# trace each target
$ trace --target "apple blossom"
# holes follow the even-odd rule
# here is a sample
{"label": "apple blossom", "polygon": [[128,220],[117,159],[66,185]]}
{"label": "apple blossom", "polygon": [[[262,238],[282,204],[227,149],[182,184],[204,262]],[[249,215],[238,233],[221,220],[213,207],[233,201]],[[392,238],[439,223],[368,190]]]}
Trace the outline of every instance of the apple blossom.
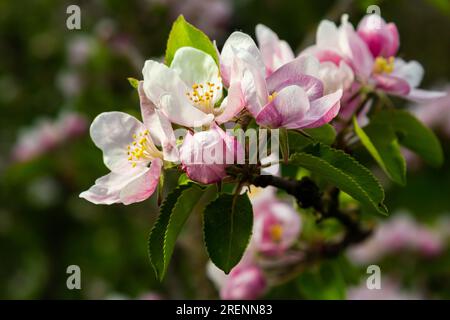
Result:
{"label": "apple blossom", "polygon": [[255,118],[258,124],[274,128],[284,127],[288,129],[311,128],[320,126],[330,121],[335,117],[339,110],[342,93],[340,89],[324,96],[324,84],[318,77],[320,66],[319,61],[313,57],[300,57],[280,67],[266,79],[265,74],[265,68],[262,57],[255,43],[249,36],[239,32],[234,32],[225,44],[221,57],[222,74],[231,76],[227,79],[230,83],[229,92],[230,109],[238,108],[234,105],[244,105]]}
{"label": "apple blossom", "polygon": [[[254,217],[255,217],[252,241],[252,245],[256,251],[269,255],[277,255],[281,254],[290,247],[297,241],[301,227],[301,221],[299,215],[292,205],[290,205],[277,199],[274,193],[276,191],[267,187],[264,191],[260,191],[258,195],[250,197],[252,198]],[[251,190],[253,195],[254,189]]]}
{"label": "apple blossom", "polygon": [[150,60],[146,61],[143,71],[144,81],[143,88],[146,95],[171,122],[188,127],[198,127],[210,124],[215,118],[218,123],[225,122],[233,118],[243,107],[235,104],[231,105],[227,103],[230,97],[224,99],[220,106],[216,106],[223,98],[223,88],[222,79],[219,73],[219,69],[211,55],[191,47],[182,47],[176,51],[175,55],[170,67],[158,62]]}
{"label": "apple blossom", "polygon": [[[121,112],[108,112],[100,114],[93,122],[90,129],[91,138],[94,142],[103,152],[104,163],[112,172],[96,180],[95,185],[88,190],[81,193],[80,197],[96,204],[107,204],[118,203],[129,204],[142,201],[151,196],[157,188],[163,165],[163,160],[174,161],[178,160],[178,151],[175,144],[175,137],[171,126],[168,120],[147,98],[143,92],[142,83],[139,84],[139,93],[143,123],[132,116]],[[162,152],[156,145],[162,145]]]}
{"label": "apple blossom", "polygon": [[[390,94],[400,96],[415,101],[422,101],[442,97],[443,93],[435,91],[428,91],[417,88],[422,80],[424,73],[423,67],[416,61],[405,62],[403,59],[394,57],[398,47],[398,38],[395,34],[395,25],[386,23],[381,19],[381,28],[376,35],[368,26],[372,24],[370,16],[361,22],[359,35],[348,20],[348,15],[344,14],[341,19],[341,24],[338,28],[333,22],[325,20],[320,23],[316,36],[316,44],[306,49],[305,54],[313,54],[321,61],[330,61],[337,65],[342,61],[351,66],[359,83]],[[387,53],[392,55],[386,57]]]}

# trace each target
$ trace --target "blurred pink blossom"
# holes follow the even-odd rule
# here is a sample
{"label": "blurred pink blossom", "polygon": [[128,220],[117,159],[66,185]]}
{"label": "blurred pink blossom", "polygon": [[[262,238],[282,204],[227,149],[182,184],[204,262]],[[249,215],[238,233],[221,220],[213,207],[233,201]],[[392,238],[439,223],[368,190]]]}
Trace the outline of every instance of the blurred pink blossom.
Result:
{"label": "blurred pink blossom", "polygon": [[252,246],[259,252],[269,255],[279,255],[294,244],[297,240],[299,236],[301,228],[301,221],[300,216],[291,204],[281,201],[275,196],[274,192],[270,192],[271,188],[269,191],[264,190],[253,200],[254,226],[252,240]]}
{"label": "blurred pink blossom", "polygon": [[352,247],[348,252],[349,258],[354,262],[358,264],[365,264],[374,262],[382,258],[387,255],[403,251],[416,252],[421,255],[429,257],[438,255],[442,252],[444,244],[442,238],[439,233],[419,224],[408,215],[404,214],[398,214],[380,225],[373,236],[363,243],[357,246]]}
{"label": "blurred pink blossom", "polygon": [[30,160],[52,150],[64,143],[86,132],[87,124],[85,117],[83,115],[73,112],[64,112],[56,120],[44,119],[39,120],[34,126],[22,130],[19,134],[18,139],[12,151],[12,159],[18,162],[25,162]]}
{"label": "blurred pink blossom", "polygon": [[349,288],[347,292],[347,299],[350,300],[418,300],[423,299],[422,293],[414,292],[410,292],[402,289],[398,281],[388,277],[382,277],[381,289],[369,289],[364,281],[359,286]]}

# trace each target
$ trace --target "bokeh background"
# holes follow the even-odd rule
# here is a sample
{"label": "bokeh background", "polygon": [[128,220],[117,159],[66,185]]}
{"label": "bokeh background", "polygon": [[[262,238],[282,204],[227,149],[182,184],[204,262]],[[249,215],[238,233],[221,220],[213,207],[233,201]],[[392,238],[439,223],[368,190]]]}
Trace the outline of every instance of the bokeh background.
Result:
{"label": "bokeh background", "polygon": [[[401,37],[401,57],[420,61],[426,69],[423,88],[445,88],[450,77],[450,3],[446,0],[337,1],[241,0],[107,0],[81,1],[28,0],[24,1],[0,1],[0,299],[44,299],[167,298],[217,298],[217,292],[203,271],[207,257],[191,220],[178,242],[168,275],[161,284],[155,278],[147,255],[147,237],[158,212],[154,198],[136,205],[97,206],[78,198],[78,194],[89,187],[98,176],[108,173],[101,160],[101,153],[92,143],[87,132],[90,121],[101,112],[119,110],[138,115],[138,97],[127,81],[127,77],[141,78],[140,71],[146,58],[162,58],[171,23],[181,13],[221,45],[232,30],[241,30],[253,35],[256,23],[266,24],[298,51],[313,42],[318,23],[325,18],[338,21],[342,13],[348,12],[355,25],[373,3],[379,5],[384,18],[397,24]],[[377,263],[390,281],[412,296],[431,298],[450,298],[450,250],[448,244],[450,205],[450,161],[439,169],[431,169],[409,156],[408,186],[401,188],[386,183],[387,204],[394,216],[400,213],[443,239],[439,253],[426,256],[413,252],[382,256]],[[352,263],[346,255],[334,261],[328,261],[309,270],[290,283],[272,290],[267,294],[268,298],[316,298],[343,299],[366,278],[365,266]],[[450,104],[448,98],[430,121],[445,147],[446,158],[450,160]],[[81,266],[82,290],[68,290],[66,268],[73,264]],[[81,7],[81,30],[68,30],[66,8],[73,3]],[[394,101],[400,107],[407,106],[404,102]]]}

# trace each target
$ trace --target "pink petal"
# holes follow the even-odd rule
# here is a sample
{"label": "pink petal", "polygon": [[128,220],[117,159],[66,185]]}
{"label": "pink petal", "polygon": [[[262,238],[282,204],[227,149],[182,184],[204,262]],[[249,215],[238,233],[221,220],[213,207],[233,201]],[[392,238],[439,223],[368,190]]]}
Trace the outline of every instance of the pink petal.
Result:
{"label": "pink petal", "polygon": [[286,86],[295,85],[302,87],[306,92],[310,100],[316,99],[323,95],[323,85],[320,80],[309,74],[313,73],[317,73],[319,68],[319,62],[315,59],[311,57],[299,57],[293,61],[284,65],[274,72],[267,80],[267,86],[270,93],[277,92]]}
{"label": "pink petal", "polygon": [[266,105],[256,118],[257,124],[268,126],[274,128],[281,127],[291,128],[291,124],[300,121],[305,115],[310,107],[310,102],[304,89],[298,86],[289,86],[282,89],[271,102]]}
{"label": "pink petal", "polygon": [[303,119],[295,124],[299,127],[310,128],[318,127],[324,124],[329,122],[338,114],[340,107],[340,100],[342,97],[343,91],[340,89],[333,93],[329,94],[311,102],[311,105],[307,113]]}
{"label": "pink petal", "polygon": [[397,95],[401,96],[405,96],[409,94],[411,88],[408,82],[403,79],[394,76],[386,75],[373,75],[373,78],[376,82],[376,87],[388,93]]}
{"label": "pink petal", "polygon": [[438,99],[446,96],[447,94],[446,92],[438,91],[425,90],[421,89],[417,89],[413,88],[406,97],[406,98],[415,102],[421,103],[430,102],[430,100]]}
{"label": "pink petal", "polygon": [[161,159],[157,158],[151,162],[150,168],[146,172],[130,182],[120,191],[120,199],[123,204],[128,205],[134,203],[143,201],[150,197],[155,191],[159,183],[159,180],[163,163]]}

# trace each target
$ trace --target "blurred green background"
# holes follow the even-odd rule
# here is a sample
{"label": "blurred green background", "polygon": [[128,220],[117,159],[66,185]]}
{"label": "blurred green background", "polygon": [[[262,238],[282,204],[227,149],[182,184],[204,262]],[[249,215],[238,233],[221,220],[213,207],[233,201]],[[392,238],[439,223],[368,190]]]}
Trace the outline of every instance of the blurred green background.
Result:
{"label": "blurred green background", "polygon": [[[156,281],[147,256],[147,237],[157,213],[155,199],[132,205],[97,206],[78,198],[78,194],[92,185],[96,178],[108,172],[101,159],[101,153],[92,143],[87,133],[63,141],[49,151],[26,161],[15,161],[12,155],[20,130],[34,126],[42,118],[56,119],[62,112],[74,111],[86,117],[88,124],[100,112],[118,110],[138,115],[138,98],[125,78],[130,77],[140,78],[144,59],[162,57],[172,21],[181,13],[191,22],[201,28],[221,45],[232,30],[242,30],[254,36],[255,24],[262,22],[274,30],[294,48],[301,49],[312,43],[318,23],[324,18],[337,21],[342,13],[349,12],[351,23],[356,24],[371,4],[380,5],[383,18],[397,24],[401,38],[401,57],[420,61],[426,69],[423,88],[446,85],[450,74],[450,3],[446,0],[344,1],[228,0],[106,0],[80,1],[26,0],[0,2],[0,299],[64,298],[100,299],[114,297],[139,298],[148,293],[156,293],[166,298],[217,298],[217,294],[203,273],[205,260],[203,247],[195,242],[198,237],[188,226],[182,235],[172,261],[169,275],[163,283]],[[420,221],[432,224],[450,213],[450,165],[448,161],[442,169],[420,168],[409,173],[407,188],[387,187],[387,203],[391,211],[406,209]],[[301,279],[273,290],[267,297],[298,298],[341,298],[342,288],[356,282],[365,271],[356,267],[350,270],[343,258],[335,263],[352,274],[343,276],[341,281],[325,281],[332,271],[320,271],[326,275],[306,284]],[[433,298],[450,297],[450,255],[448,251],[435,261],[420,261],[408,265],[415,269],[410,279],[425,282]],[[67,290],[66,285],[66,267],[73,264],[81,266],[82,290]],[[81,7],[81,30],[67,30],[66,25],[66,7],[75,3]],[[446,157],[450,160],[450,137],[438,132],[446,149]],[[401,273],[405,262],[388,262],[385,267]],[[337,266],[324,264],[323,268],[335,270]],[[304,290],[303,284],[313,289]]]}

